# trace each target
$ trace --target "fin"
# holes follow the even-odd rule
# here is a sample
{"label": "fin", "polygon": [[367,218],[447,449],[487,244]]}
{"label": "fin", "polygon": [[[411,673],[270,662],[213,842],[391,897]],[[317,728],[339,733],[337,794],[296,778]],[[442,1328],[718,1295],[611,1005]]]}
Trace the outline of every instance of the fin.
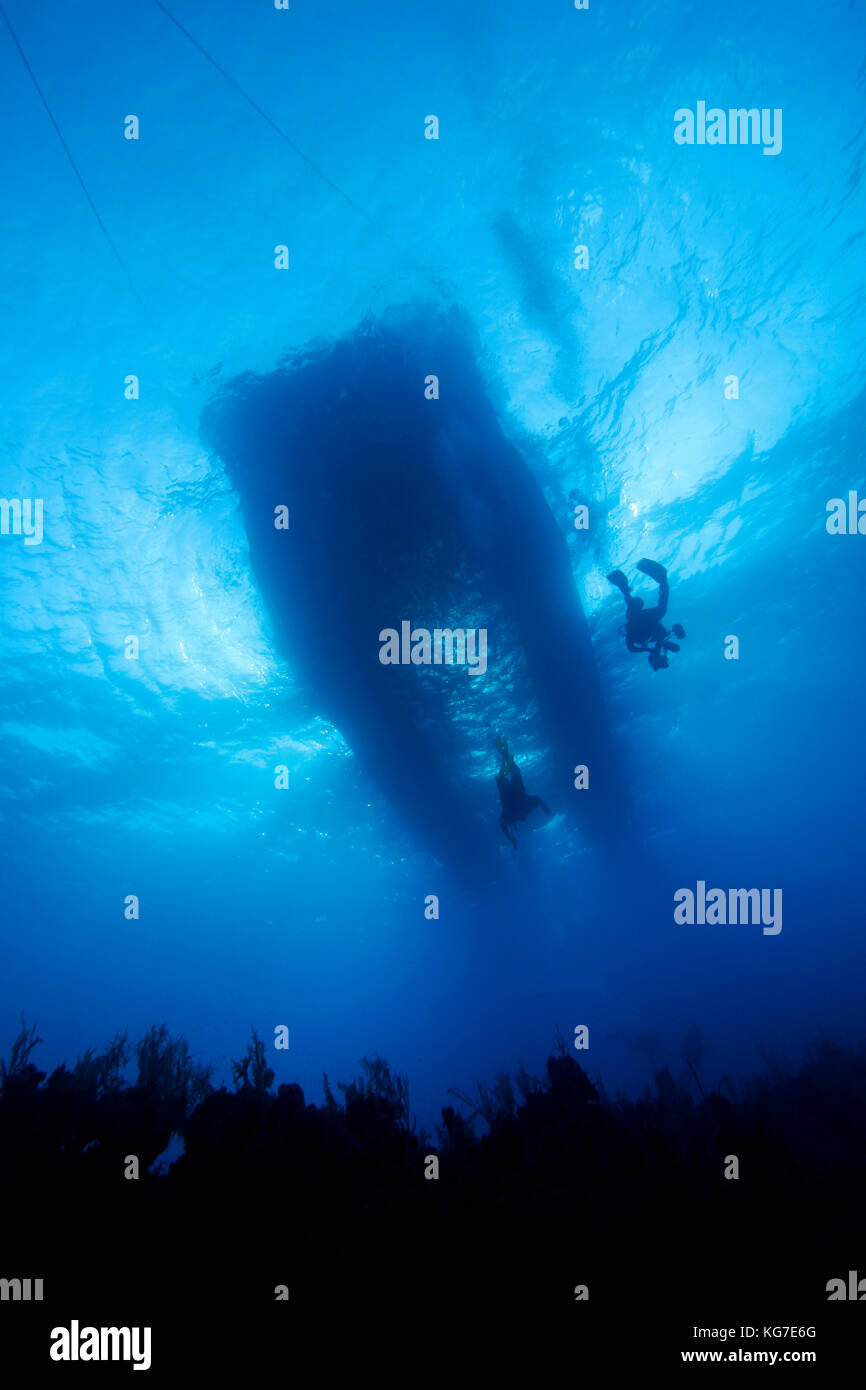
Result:
{"label": "fin", "polygon": [[618,570],[613,570],[607,577],[608,581],[620,590],[627,599],[630,595],[628,581],[622,571]]}
{"label": "fin", "polygon": [[665,567],[654,561],[647,559],[642,559],[637,564],[636,568],[660,584],[667,579],[667,573]]}

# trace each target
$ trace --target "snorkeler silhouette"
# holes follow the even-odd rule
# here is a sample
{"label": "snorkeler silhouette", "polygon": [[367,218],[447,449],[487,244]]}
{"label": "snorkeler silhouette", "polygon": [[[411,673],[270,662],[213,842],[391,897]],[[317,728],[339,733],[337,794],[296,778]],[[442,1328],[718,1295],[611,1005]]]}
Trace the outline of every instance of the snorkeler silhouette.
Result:
{"label": "snorkeler silhouette", "polygon": [[537,796],[528,796],[525,790],[521,774],[509,752],[507,742],[504,738],[499,737],[494,741],[501,758],[500,770],[496,777],[496,782],[502,808],[499,823],[502,830],[516,851],[517,842],[509,827],[528,818],[533,810],[540,806],[548,817],[551,813],[545,803]]}
{"label": "snorkeler silhouette", "polygon": [[[645,558],[637,563],[637,569],[656,581],[659,586],[659,603],[654,607],[646,609],[641,598],[632,597],[627,579],[621,571],[615,570],[607,576],[608,580],[621,591],[626,602],[627,616],[624,632],[628,651],[649,651],[649,664],[653,670],[668,668],[667,652],[679,652],[680,648],[677,643],[669,640],[671,633],[660,624],[666,611],[669,597],[669,587],[666,569],[661,564]],[[674,624],[671,630],[674,636],[681,640],[686,636],[681,624]]]}

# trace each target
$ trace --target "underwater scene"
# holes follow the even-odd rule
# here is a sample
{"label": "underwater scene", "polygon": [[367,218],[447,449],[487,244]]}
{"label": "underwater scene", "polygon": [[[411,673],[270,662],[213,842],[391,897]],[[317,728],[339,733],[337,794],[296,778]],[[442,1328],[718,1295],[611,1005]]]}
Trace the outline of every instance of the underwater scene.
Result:
{"label": "underwater scene", "polygon": [[864,938],[866,595],[866,72],[864,0],[708,5],[692,0],[443,0],[429,7],[398,0],[1,1],[3,421],[0,431],[0,808],[4,862],[0,970],[0,1372],[55,1378],[291,1373],[316,1338],[319,1375],[346,1349],[317,1339],[359,1321],[353,1364],[387,1381],[402,1334],[420,1371],[459,1347],[464,1371],[564,1336],[574,1371],[805,1362],[827,1377],[863,1348],[866,1306],[866,946]]}

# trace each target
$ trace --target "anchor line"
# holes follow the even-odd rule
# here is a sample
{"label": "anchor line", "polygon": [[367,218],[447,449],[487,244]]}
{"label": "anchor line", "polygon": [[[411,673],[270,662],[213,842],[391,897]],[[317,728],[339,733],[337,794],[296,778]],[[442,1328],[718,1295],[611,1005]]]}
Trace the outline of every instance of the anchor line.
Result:
{"label": "anchor line", "polygon": [[333,191],[347,203],[357,215],[365,219],[377,233],[396,245],[389,233],[378,224],[368,212],[353,201],[351,197],[330,178],[318,164],[307,155],[231,76],[160,0],[153,0],[153,2],[242,98],[246,101],[291,150]]}
{"label": "anchor line", "polygon": [[53,126],[68,161],[82,189],[96,221],[108,245],[125,275],[132,293],[142,310],[144,306],[135,286],[129,269],[107,228],[88,189],[87,185],[66,141],[55,116],[5,10],[4,6],[0,2],[0,12],[18,52]]}

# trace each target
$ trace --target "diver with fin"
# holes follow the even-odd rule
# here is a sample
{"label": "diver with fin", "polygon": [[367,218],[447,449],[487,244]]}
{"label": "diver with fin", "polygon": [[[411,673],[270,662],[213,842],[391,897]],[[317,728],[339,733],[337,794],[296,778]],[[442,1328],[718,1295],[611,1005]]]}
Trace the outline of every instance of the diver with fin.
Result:
{"label": "diver with fin", "polygon": [[606,577],[622,593],[626,603],[627,615],[624,631],[628,651],[648,651],[650,667],[654,670],[666,669],[669,664],[666,653],[680,651],[678,643],[670,640],[671,633],[680,641],[687,635],[680,624],[674,624],[670,631],[662,627],[661,620],[666,613],[669,597],[669,586],[667,572],[663,565],[648,559],[641,559],[635,568],[655,581],[659,587],[659,599],[657,605],[651,608],[645,608],[642,598],[632,596],[628,582],[621,570],[615,570]]}
{"label": "diver with fin", "polygon": [[518,842],[509,827],[521,821],[526,820],[533,810],[540,806],[548,817],[552,812],[538,796],[530,796],[526,793],[520,771],[508,749],[507,740],[500,736],[495,739],[495,746],[500,755],[500,770],[496,777],[496,783],[501,802],[500,827],[516,852]]}

